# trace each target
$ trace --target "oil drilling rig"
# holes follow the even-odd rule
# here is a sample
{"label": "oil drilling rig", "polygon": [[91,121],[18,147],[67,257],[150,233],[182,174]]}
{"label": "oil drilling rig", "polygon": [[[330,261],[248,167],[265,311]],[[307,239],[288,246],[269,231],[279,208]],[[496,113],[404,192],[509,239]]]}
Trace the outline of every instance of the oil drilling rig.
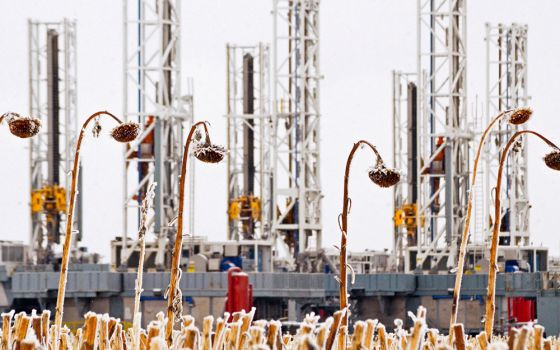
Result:
{"label": "oil drilling rig", "polygon": [[270,110],[270,90],[269,47],[264,43],[253,46],[226,45],[227,67],[227,123],[228,133],[227,137],[228,149],[228,196],[229,202],[227,240],[268,240],[271,236],[273,211],[272,206],[272,152],[273,148],[272,129],[273,125]]}
{"label": "oil drilling rig", "polygon": [[395,190],[395,266],[405,270],[445,270],[454,266],[456,249],[462,230],[462,221],[466,211],[468,182],[470,142],[473,136],[467,121],[466,96],[466,22],[465,3],[461,0],[449,0],[431,1],[419,0],[417,18],[418,23],[417,70],[415,74],[395,72],[393,78],[394,153],[396,165],[407,170],[404,178]]}
{"label": "oil drilling rig", "polygon": [[[180,42],[181,24],[181,0],[141,0],[134,6],[129,6],[129,1],[123,0],[123,24],[124,36],[123,40],[124,70],[123,74],[124,90],[123,115],[125,119],[138,122],[144,127],[140,136],[126,148],[124,156],[124,172],[123,237],[112,242],[114,263],[119,266],[136,266],[138,256],[135,247],[136,238],[129,240],[130,232],[136,232],[139,218],[139,207],[148,185],[152,181],[157,183],[156,194],[154,202],[155,214],[149,225],[149,232],[155,233],[156,241],[147,243],[147,258],[149,265],[161,268],[166,266],[170,257],[166,253],[168,245],[173,243],[176,228],[174,223],[178,206],[178,187],[185,130],[193,124],[193,108],[192,85],[187,86],[188,93],[183,95]],[[189,192],[189,234],[194,231],[193,221],[194,194]],[[189,180],[192,186],[194,169],[191,165]]]}
{"label": "oil drilling rig", "polygon": [[228,159],[228,239],[238,239],[265,240],[277,246],[284,246],[291,259],[306,251],[315,251],[321,248],[321,186],[319,173],[320,159],[319,141],[320,125],[320,82],[321,78],[319,62],[319,0],[273,0],[274,27],[271,68],[269,62],[269,47],[263,43],[253,46],[227,45],[228,89],[227,117],[228,121],[228,148],[230,152]]}
{"label": "oil drilling rig", "polygon": [[[498,160],[507,141],[515,132],[526,128],[526,125],[514,126],[502,121],[489,133],[489,141],[486,147],[484,173],[480,188],[475,193],[484,204],[480,210],[478,221],[484,226],[478,231],[484,233],[483,240],[487,237],[494,221],[494,198],[499,195],[502,200],[499,244],[504,253],[503,258],[506,271],[541,271],[547,269],[548,249],[541,247],[534,247],[530,241],[530,233],[529,216],[531,207],[528,194],[528,180],[527,139],[523,138],[516,144],[516,151],[509,156],[504,173],[506,180],[500,194],[495,193],[494,187],[497,180]],[[492,25],[486,24],[486,98],[486,114],[489,119],[500,111],[529,105],[527,48],[528,26],[515,23],[509,25],[503,24]]]}
{"label": "oil drilling rig", "polygon": [[[465,48],[466,18],[464,1],[428,1],[418,0],[418,64],[416,73],[393,72],[393,128],[394,166],[404,170],[402,181],[394,188],[394,245],[392,269],[399,271],[449,271],[455,265],[466,209],[471,162],[473,155],[472,143],[474,136],[472,130],[486,128],[476,117],[469,120],[466,108],[466,53]],[[486,117],[491,118],[500,111],[527,105],[527,26],[517,24],[492,26],[488,24],[486,28],[487,55],[486,60]],[[547,249],[531,247],[529,239],[529,203],[527,193],[527,178],[526,139],[519,144],[518,150],[508,161],[506,172],[507,183],[500,196],[508,199],[502,209],[502,224],[500,229],[501,263],[512,264],[527,271],[538,271],[546,269]],[[472,271],[484,271],[487,264],[487,240],[495,220],[492,216],[495,197],[494,189],[500,152],[508,139],[518,128],[501,121],[490,134],[490,141],[485,145],[482,168],[479,172],[479,180],[472,190],[475,204],[472,231],[467,254],[467,263]]]}
{"label": "oil drilling rig", "polygon": [[[38,117],[43,121],[44,126],[36,137],[30,139],[31,209],[30,261],[40,264],[54,263],[55,255],[55,245],[59,243],[64,230],[66,204],[69,199],[70,176],[68,174],[72,168],[74,149],[78,129],[77,125],[76,36],[76,21],[65,19],[59,22],[41,22],[32,20],[28,20],[29,60],[29,114]],[[81,222],[81,202],[83,193],[80,186],[74,225],[78,231],[72,247],[72,256],[74,260],[78,258],[77,246],[83,234]]]}

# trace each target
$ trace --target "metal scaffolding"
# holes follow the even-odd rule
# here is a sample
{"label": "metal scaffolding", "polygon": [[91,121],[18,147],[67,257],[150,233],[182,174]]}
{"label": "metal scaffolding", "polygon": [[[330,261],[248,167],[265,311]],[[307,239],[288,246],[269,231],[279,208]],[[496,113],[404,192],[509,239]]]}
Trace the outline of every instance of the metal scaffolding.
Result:
{"label": "metal scaffolding", "polygon": [[[185,129],[193,123],[193,108],[192,87],[188,86],[188,95],[182,95],[180,38],[181,20],[180,0],[140,0],[129,7],[129,0],[123,0],[123,18],[124,32],[123,45],[124,69],[123,114],[125,119],[136,121],[142,124],[144,129],[138,139],[129,145],[125,151],[124,166],[123,246],[122,256],[125,263],[134,247],[128,251],[126,242],[129,232],[136,232],[140,202],[150,181],[157,182],[154,219],[149,223],[158,240],[157,266],[165,266],[164,255],[165,249],[172,241],[176,231],[175,218],[177,214],[178,202],[178,190]],[[189,234],[193,234],[193,167],[191,165],[189,179]]]}
{"label": "metal scaffolding", "polygon": [[266,239],[271,238],[272,219],[273,215],[272,204],[272,154],[274,147],[272,136],[272,118],[270,112],[270,85],[269,46],[261,43],[255,46],[226,45],[227,61],[227,144],[229,152],[227,157],[228,169],[228,240],[253,239]]}
{"label": "metal scaffolding", "polygon": [[319,28],[319,0],[274,0],[273,5],[274,26],[273,45],[273,83],[272,112],[274,145],[273,152],[273,232],[289,246],[293,256],[308,249],[316,249],[321,247],[322,226],[321,213],[320,149],[320,82],[321,78],[319,49],[320,45]]}
{"label": "metal scaffolding", "polygon": [[464,0],[418,0],[418,50],[417,75],[421,77],[418,95],[418,181],[417,252],[413,264],[415,268],[423,270],[440,269],[448,269],[456,265],[456,252],[461,236],[463,221],[466,211],[469,171],[469,148],[472,134],[467,123],[466,84],[466,8]]}
{"label": "metal scaffolding", "polygon": [[416,234],[416,206],[417,198],[416,173],[417,167],[414,165],[417,159],[416,148],[417,131],[416,126],[416,105],[417,97],[416,74],[393,71],[393,88],[392,103],[393,125],[393,168],[401,170],[401,181],[393,187],[394,231],[393,259],[390,269],[401,272],[404,268],[404,263],[406,247],[414,244],[414,238]]}
{"label": "metal scaffolding", "polygon": [[[64,230],[66,202],[70,199],[66,190],[70,188],[71,180],[69,173],[72,168],[74,150],[78,127],[77,107],[76,54],[76,20],[65,19],[59,22],[43,22],[28,20],[29,82],[29,115],[42,119],[43,125],[38,135],[30,139],[30,158],[31,218],[30,251],[33,255],[31,260],[40,263],[49,263],[53,257],[53,245],[59,243]],[[76,248],[82,234],[81,217],[81,196],[78,196],[78,207],[74,216],[74,225],[78,230],[77,239],[73,240],[72,257],[75,258]]]}
{"label": "metal scaffolding", "polygon": [[[527,87],[527,25],[513,24],[509,25],[499,24],[495,26],[486,23],[486,43],[487,47],[486,66],[486,112],[487,118],[493,118],[498,112],[513,108],[527,106],[529,98]],[[500,245],[525,246],[530,245],[528,182],[527,141],[525,137],[519,145],[517,152],[512,152],[506,164],[505,175],[506,182],[499,195],[502,200],[502,221],[500,229]],[[494,221],[494,201],[497,195],[493,190],[496,184],[500,155],[509,138],[517,131],[527,126],[513,126],[503,120],[490,132],[484,155],[485,164],[484,173],[485,193],[483,214],[486,219],[483,240],[487,237]]]}

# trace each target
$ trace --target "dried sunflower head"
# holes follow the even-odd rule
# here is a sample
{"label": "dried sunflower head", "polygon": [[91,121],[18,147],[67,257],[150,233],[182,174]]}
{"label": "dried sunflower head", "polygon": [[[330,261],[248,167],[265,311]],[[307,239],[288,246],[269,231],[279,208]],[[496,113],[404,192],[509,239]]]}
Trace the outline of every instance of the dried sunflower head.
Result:
{"label": "dried sunflower head", "polygon": [[16,136],[22,138],[29,138],[35,136],[39,132],[41,125],[40,119],[29,117],[23,117],[17,113],[11,112],[3,114],[0,120],[6,119],[11,133]]}
{"label": "dried sunflower head", "polygon": [[140,129],[140,124],[133,122],[126,122],[120,124],[111,131],[111,135],[116,141],[126,143],[135,140],[139,133]]}
{"label": "dried sunflower head", "polygon": [[201,161],[208,163],[218,163],[223,160],[224,156],[225,156],[226,152],[225,148],[221,146],[212,144],[208,142],[203,143],[199,143],[195,145],[193,153],[195,157]]}
{"label": "dried sunflower head", "polygon": [[549,153],[544,157],[545,164],[550,168],[554,170],[560,171],[560,150],[556,149]]}
{"label": "dried sunflower head", "polygon": [[510,124],[515,125],[520,125],[525,123],[529,120],[532,115],[533,111],[532,112],[531,108],[525,107],[521,107],[523,108],[518,108],[513,111],[510,115],[508,121]]}
{"label": "dried sunflower head", "polygon": [[397,170],[388,168],[383,164],[378,164],[373,168],[369,170],[368,175],[371,180],[372,181],[379,186],[385,188],[393,186],[400,181],[400,174]]}

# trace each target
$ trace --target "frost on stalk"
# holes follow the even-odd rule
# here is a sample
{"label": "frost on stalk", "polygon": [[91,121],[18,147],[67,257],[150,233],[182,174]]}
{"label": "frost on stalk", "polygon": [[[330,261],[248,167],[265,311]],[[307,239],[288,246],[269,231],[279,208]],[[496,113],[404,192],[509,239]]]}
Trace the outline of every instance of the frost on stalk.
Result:
{"label": "frost on stalk", "polygon": [[355,281],[355,272],[353,268],[350,264],[347,264],[347,266],[351,273],[351,285],[354,285]]}

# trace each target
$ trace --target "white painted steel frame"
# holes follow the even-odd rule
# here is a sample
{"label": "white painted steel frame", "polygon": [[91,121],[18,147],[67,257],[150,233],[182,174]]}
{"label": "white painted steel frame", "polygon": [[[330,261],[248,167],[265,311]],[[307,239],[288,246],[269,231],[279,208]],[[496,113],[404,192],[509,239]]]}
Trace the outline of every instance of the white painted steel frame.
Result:
{"label": "white painted steel frame", "polygon": [[[243,171],[244,167],[243,150],[243,127],[253,121],[255,168],[255,196],[261,200],[261,219],[255,223],[255,239],[266,239],[271,238],[272,219],[273,214],[272,205],[272,162],[274,146],[272,117],[270,113],[270,50],[268,45],[261,43],[254,46],[226,45],[227,63],[227,124],[228,132],[227,139],[228,153],[227,157],[228,169],[228,190],[227,195],[228,205],[243,194]],[[243,56],[248,53],[252,55],[254,62],[254,114],[243,114]],[[244,238],[240,234],[240,222],[236,220],[228,220],[227,240],[239,240]]]}
{"label": "white painted steel frame", "polygon": [[[466,6],[464,0],[418,0],[418,30],[417,73],[420,78],[418,90],[418,151],[419,157],[418,182],[419,210],[418,221],[423,216],[425,225],[418,225],[417,243],[419,252],[417,258],[417,265],[422,265],[428,259],[430,269],[446,258],[446,268],[455,267],[457,246],[459,242],[466,210],[469,173],[469,150],[472,134],[467,123],[466,56]],[[445,172],[441,174],[434,173],[435,157],[440,151],[445,153]],[[439,190],[435,191],[434,180],[439,182]],[[437,145],[439,136],[443,138],[443,144]],[[439,211],[435,209],[439,195]]]}
{"label": "white painted steel frame", "polygon": [[[486,108],[487,124],[498,112],[509,109],[528,106],[529,97],[528,93],[527,48],[528,26],[514,23],[510,25],[499,24],[495,25],[486,24]],[[505,171],[504,185],[500,194],[502,201],[502,209],[501,213],[503,224],[508,225],[510,230],[500,231],[500,236],[506,236],[510,238],[510,245],[515,246],[521,245],[525,246],[530,245],[529,215],[530,207],[528,192],[528,180],[527,139],[523,138],[519,152],[512,152],[507,161]],[[484,154],[485,165],[484,172],[485,191],[484,206],[484,218],[490,218],[495,222],[494,213],[494,201],[496,195],[493,190],[496,184],[499,159],[503,148],[511,136],[518,130],[526,129],[526,125],[520,126],[512,126],[504,120],[494,127],[489,135]],[[487,219],[483,239],[487,238],[491,229],[490,224]],[[509,211],[509,221],[505,216]]]}
{"label": "white painted steel frame", "polygon": [[[126,258],[129,254],[124,243],[130,232],[136,233],[138,224],[139,202],[143,198],[135,198],[141,189],[151,181],[158,182],[154,206],[156,213],[149,226],[158,238],[161,254],[158,254],[158,265],[163,265],[163,251],[176,232],[176,225],[173,221],[177,214],[178,202],[178,190],[184,134],[193,123],[193,109],[192,86],[187,86],[189,91],[184,96],[182,89],[180,37],[181,25],[181,0],[141,0],[135,1],[123,0],[123,28],[124,32],[123,45],[123,115],[125,119],[140,122],[145,126],[150,117],[155,117],[155,122],[145,128],[137,140],[125,149],[124,164],[123,245],[123,254]],[[189,198],[189,234],[193,234],[194,186],[193,166],[191,166],[187,194]],[[142,158],[140,145],[146,141],[152,131],[155,143],[153,154]],[[141,174],[138,167],[142,163],[148,163],[148,173]]]}
{"label": "white painted steel frame", "polygon": [[[44,124],[37,136],[30,138],[30,192],[40,189],[46,184],[47,178],[48,156],[48,129],[47,125],[48,115],[47,74],[47,32],[51,29],[55,29],[59,36],[59,61],[60,141],[60,186],[67,190],[67,203],[69,199],[69,189],[71,185],[71,172],[78,128],[77,101],[77,66],[76,43],[76,21],[66,18],[58,22],[45,22],[28,20],[29,88],[29,116],[40,118]],[[46,214],[31,214],[30,246],[29,253],[34,255],[37,249],[46,242]],[[81,228],[79,210],[74,216],[74,227]],[[75,252],[78,240],[74,239],[72,251]],[[61,222],[65,222],[63,216]]]}
{"label": "white painted steel frame", "polygon": [[273,0],[273,93],[272,112],[274,127],[274,148],[273,205],[274,211],[273,230],[280,238],[291,232],[296,234],[295,253],[310,249],[320,249],[322,233],[321,204],[322,195],[320,173],[320,87],[321,73],[320,69],[319,0]]}
{"label": "white painted steel frame", "polygon": [[[393,214],[405,204],[412,204],[408,191],[409,182],[408,165],[408,139],[409,135],[408,110],[408,100],[407,91],[409,82],[416,83],[416,74],[397,71],[392,71],[392,89],[393,139],[393,167],[401,172],[401,181],[393,187]],[[405,227],[401,226],[394,226],[393,252],[391,269],[399,272],[401,268],[400,263],[403,262],[407,244],[407,231]]]}

